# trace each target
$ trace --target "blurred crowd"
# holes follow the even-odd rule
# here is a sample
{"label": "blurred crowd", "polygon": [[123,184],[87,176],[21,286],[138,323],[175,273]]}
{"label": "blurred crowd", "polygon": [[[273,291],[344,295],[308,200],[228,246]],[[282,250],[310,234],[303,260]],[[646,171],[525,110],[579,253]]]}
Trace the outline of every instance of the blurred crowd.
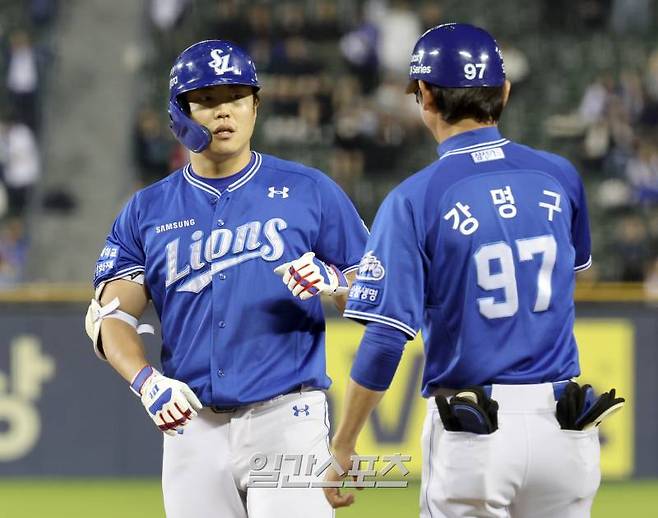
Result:
{"label": "blurred crowd", "polygon": [[[413,98],[404,94],[410,49],[424,29],[448,21],[466,21],[487,26],[498,37],[513,86],[511,104],[503,118],[503,132],[526,143],[569,156],[585,177],[592,217],[595,265],[586,275],[593,280],[642,281],[658,294],[658,44],[650,36],[657,26],[655,9],[649,0],[544,0],[536,4],[516,1],[504,5],[475,0],[478,9],[470,9],[456,0],[144,0],[144,27],[136,61],[140,79],[132,126],[132,149],[138,188],[162,178],[187,161],[187,153],[170,134],[166,110],[169,66],[185,47],[204,38],[230,39],[247,49],[256,62],[262,89],[254,148],[318,167],[333,177],[352,198],[368,224],[382,199],[394,185],[435,157],[435,143],[422,126]],[[26,254],[28,218],[34,186],[42,174],[42,109],[48,65],[52,60],[52,23],[57,13],[57,0],[0,1],[0,99],[0,286],[20,280]],[[613,52],[600,51],[592,42],[612,39]],[[552,42],[551,48],[532,44],[532,37]],[[569,105],[572,110],[556,116]]]}
{"label": "blurred crowd", "polygon": [[618,71],[606,70],[598,74],[584,90],[579,104],[572,113],[547,119],[547,129],[556,137],[578,138],[581,144],[580,165],[590,184],[590,206],[593,210],[593,226],[600,230],[595,237],[599,251],[606,259],[603,263],[595,267],[590,275],[630,282],[646,281],[652,291],[658,288],[658,174],[658,49],[648,52],[643,64],[636,68],[623,68]]}
{"label": "blurred crowd", "polygon": [[0,20],[0,227],[0,287],[13,285],[22,280],[27,251],[28,234],[26,230],[29,221],[26,214],[30,205],[34,188],[42,173],[41,146],[42,88],[49,61],[49,37],[51,25],[57,12],[57,0],[31,0],[23,2],[8,2],[4,0],[0,5],[2,16]]}
{"label": "blurred crowd", "polygon": [[[422,127],[412,98],[403,94],[411,47],[424,29],[449,20],[455,6],[433,0],[299,1],[223,1],[150,0],[148,9],[149,43],[154,47],[144,69],[149,87],[135,121],[134,156],[139,167],[141,184],[147,184],[169,173],[185,161],[185,153],[169,135],[165,113],[167,71],[177,54],[188,45],[202,38],[228,38],[245,47],[255,60],[262,85],[262,102],[255,140],[257,149],[315,165],[330,174],[352,197],[367,222],[371,221],[379,202],[391,187],[432,159],[434,143]],[[598,265],[587,274],[593,280],[641,281],[658,277],[658,219],[653,208],[658,199],[658,109],[658,50],[648,51],[645,67],[623,70],[617,75],[601,70],[589,85],[571,95],[582,99],[572,114],[549,118],[545,127],[550,147],[564,137],[581,139],[581,152],[571,157],[585,176],[590,194]],[[545,2],[535,7],[539,29],[571,36],[588,31],[623,37],[646,34],[653,27],[651,5],[647,0],[571,0]],[[499,36],[509,76],[517,93],[530,73],[531,64],[521,46],[511,47],[511,37]],[[542,97],[527,90],[516,96]]]}
{"label": "blurred crowd", "polygon": [[[427,0],[419,2],[402,1],[337,2],[333,0],[265,2],[226,0],[200,3],[183,0],[151,0],[149,14],[151,41],[156,48],[146,69],[152,88],[136,118],[135,154],[143,184],[172,171],[184,155],[169,135],[162,112],[168,67],[184,47],[199,39],[218,38],[233,40],[245,48],[255,60],[262,86],[259,115],[254,144],[259,150],[310,163],[324,170],[338,181],[370,219],[383,192],[399,181],[401,171],[409,172],[421,166],[424,160],[418,144],[429,144],[430,153],[433,146],[421,127],[413,99],[403,94],[410,50],[424,27],[436,25],[443,20],[439,2]],[[375,192],[371,184],[376,183],[381,192]]]}

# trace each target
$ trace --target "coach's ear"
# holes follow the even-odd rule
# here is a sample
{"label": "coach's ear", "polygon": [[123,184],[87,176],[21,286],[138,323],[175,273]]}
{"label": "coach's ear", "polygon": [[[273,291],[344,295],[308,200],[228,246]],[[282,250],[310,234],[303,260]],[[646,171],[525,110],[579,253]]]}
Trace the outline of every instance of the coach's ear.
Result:
{"label": "coach's ear", "polygon": [[506,79],[503,86],[503,107],[505,107],[509,98],[511,88],[511,84],[509,80]]}
{"label": "coach's ear", "polygon": [[437,107],[430,87],[424,80],[418,80],[418,90],[420,93],[420,100],[423,109],[429,111],[434,112],[438,112]]}

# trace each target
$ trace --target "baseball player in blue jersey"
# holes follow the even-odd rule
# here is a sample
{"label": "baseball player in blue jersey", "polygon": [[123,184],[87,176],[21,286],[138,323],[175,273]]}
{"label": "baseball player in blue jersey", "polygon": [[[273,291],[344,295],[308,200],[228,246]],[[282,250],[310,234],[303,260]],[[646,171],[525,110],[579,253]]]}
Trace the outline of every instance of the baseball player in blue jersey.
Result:
{"label": "baseball player in blue jersey", "polygon": [[[331,446],[343,469],[349,467],[359,431],[391,382],[405,345],[422,328],[426,360],[421,391],[429,404],[423,435],[423,465],[420,515],[425,518],[454,517],[505,517],[562,518],[587,516],[600,480],[598,423],[624,403],[611,392],[596,400],[590,387],[568,381],[580,373],[574,335],[574,272],[588,268],[591,262],[588,214],[583,186],[575,169],[565,158],[515,143],[501,136],[496,126],[510,91],[498,45],[486,31],[467,24],[447,24],[432,28],[420,37],[411,55],[409,93],[415,93],[423,121],[438,142],[438,159],[394,189],[380,207],[343,315],[368,325],[353,365],[343,416]],[[332,488],[324,490],[333,507],[350,505],[355,497]]]}
{"label": "baseball player in blue jersey", "polygon": [[[172,131],[190,151],[190,163],[162,180],[134,194],[113,224],[96,266],[95,291],[85,323],[98,355],[107,360],[126,380],[164,436],[163,490],[166,513],[169,518],[284,518],[333,517],[333,512],[320,489],[255,487],[250,482],[252,472],[289,473],[290,467],[277,465],[277,455],[303,455],[320,463],[328,458],[328,422],[324,391],[331,384],[325,370],[324,317],[319,295],[332,296],[342,312],[351,276],[358,266],[368,233],[350,200],[337,185],[320,171],[253,151],[249,145],[257,115],[259,83],[253,61],[241,48],[224,40],[210,40],[192,45],[179,56],[171,70],[169,109]],[[161,373],[147,363],[139,333],[151,330],[138,323],[150,299],[160,319],[162,336]]]}

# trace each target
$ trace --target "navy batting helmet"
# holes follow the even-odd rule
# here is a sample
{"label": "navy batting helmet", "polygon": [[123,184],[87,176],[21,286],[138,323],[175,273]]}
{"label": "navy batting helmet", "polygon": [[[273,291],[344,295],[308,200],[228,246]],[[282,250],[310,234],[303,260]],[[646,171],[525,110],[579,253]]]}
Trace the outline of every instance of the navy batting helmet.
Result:
{"label": "navy batting helmet", "polygon": [[260,87],[257,77],[255,66],[251,58],[243,49],[231,42],[224,40],[205,40],[188,47],[177,58],[170,72],[168,113],[170,117],[170,126],[175,136],[185,147],[197,153],[207,148],[212,140],[212,135],[207,128],[193,121],[188,115],[186,105],[178,98],[184,93],[206,87],[221,85],[242,85],[251,86],[257,91]]}
{"label": "navy batting helmet", "polygon": [[413,50],[410,62],[409,84],[406,93],[414,93],[417,89],[417,81],[422,80],[433,85],[452,88],[475,87],[488,87],[503,86],[505,79],[504,65],[501,53],[495,40],[489,33],[482,29],[468,24],[449,23],[434,27],[425,32],[418,40]]}

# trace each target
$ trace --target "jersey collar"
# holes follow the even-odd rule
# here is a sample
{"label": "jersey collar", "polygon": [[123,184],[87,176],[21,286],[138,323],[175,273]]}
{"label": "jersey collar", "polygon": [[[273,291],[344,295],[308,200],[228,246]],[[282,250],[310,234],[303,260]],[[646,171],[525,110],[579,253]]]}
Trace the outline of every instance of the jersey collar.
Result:
{"label": "jersey collar", "polygon": [[460,154],[469,153],[501,146],[510,143],[508,139],[502,138],[500,133],[496,127],[486,127],[460,133],[449,138],[439,144],[437,150],[440,160],[449,156]]}
{"label": "jersey collar", "polygon": [[[251,164],[243,174],[226,188],[226,191],[231,192],[243,186],[253,178],[258,171],[262,163],[262,155],[252,150],[253,160]],[[183,169],[183,176],[188,183],[197,188],[207,193],[217,197],[221,196],[220,191],[213,186],[195,177],[191,173],[191,164],[188,163]]]}

